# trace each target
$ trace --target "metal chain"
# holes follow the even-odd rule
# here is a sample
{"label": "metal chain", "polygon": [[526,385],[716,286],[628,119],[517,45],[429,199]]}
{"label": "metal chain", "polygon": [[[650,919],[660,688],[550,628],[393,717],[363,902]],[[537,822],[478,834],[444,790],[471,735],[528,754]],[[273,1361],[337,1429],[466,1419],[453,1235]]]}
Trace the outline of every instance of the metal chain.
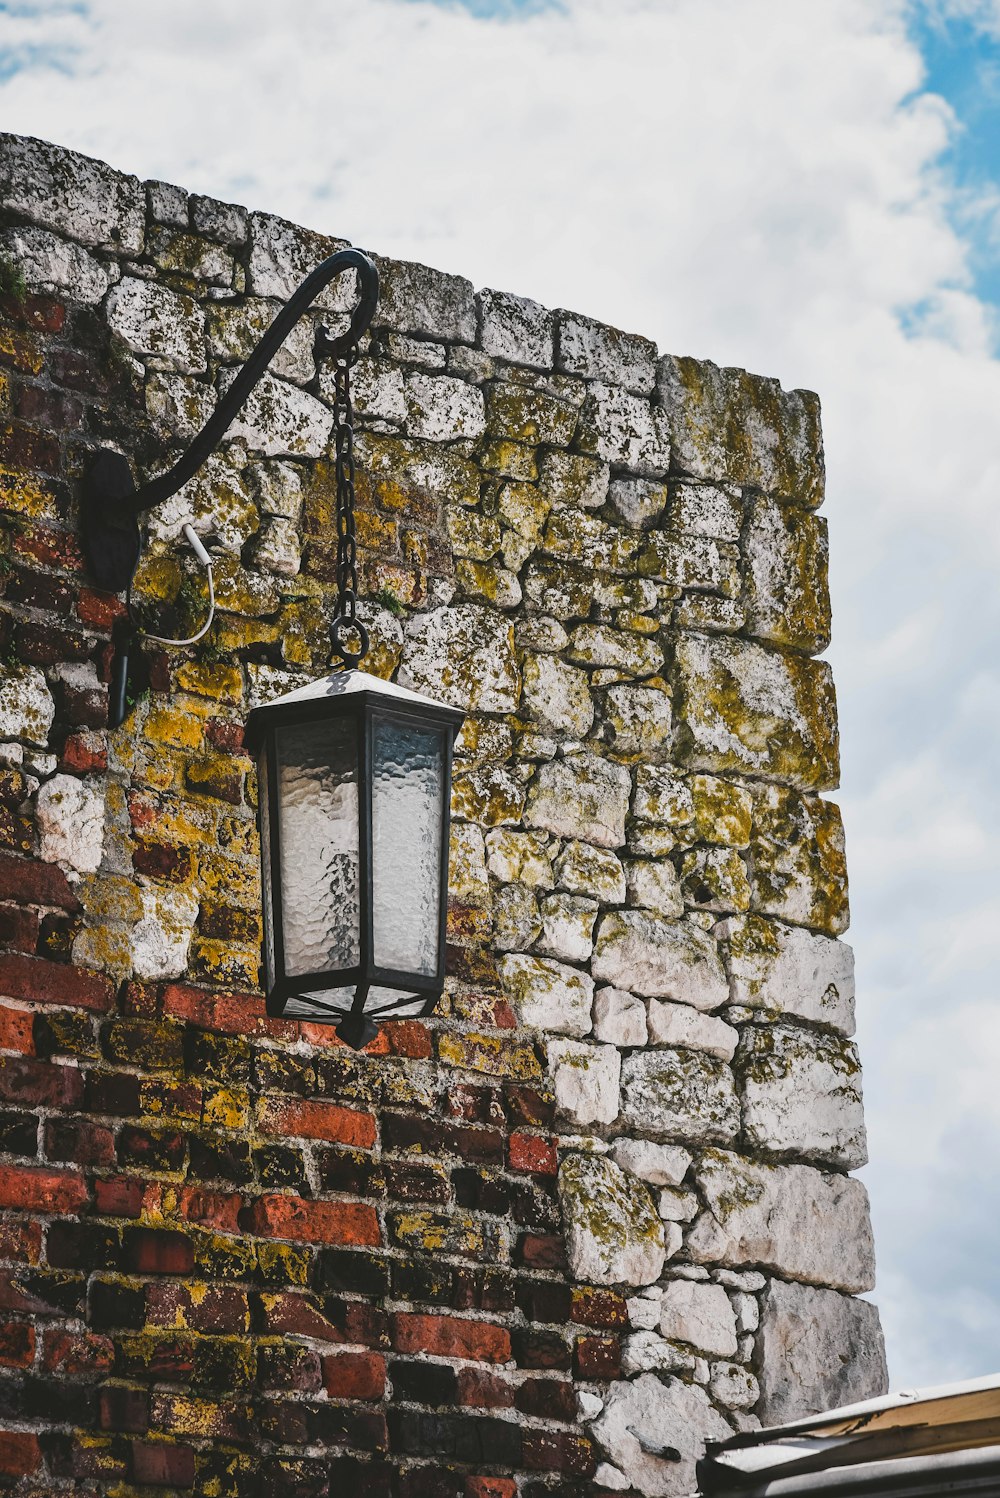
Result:
{"label": "metal chain", "polygon": [[[349,667],[356,666],[368,651],[367,631],[357,617],[357,552],[354,508],[355,502],[355,475],[353,415],[350,386],[350,372],[360,353],[356,343],[346,354],[337,359],[335,367],[335,398],[334,402],[337,551],[337,605],[331,631],[334,652]],[[342,635],[345,631],[358,637],[360,648],[355,652],[343,643]]]}

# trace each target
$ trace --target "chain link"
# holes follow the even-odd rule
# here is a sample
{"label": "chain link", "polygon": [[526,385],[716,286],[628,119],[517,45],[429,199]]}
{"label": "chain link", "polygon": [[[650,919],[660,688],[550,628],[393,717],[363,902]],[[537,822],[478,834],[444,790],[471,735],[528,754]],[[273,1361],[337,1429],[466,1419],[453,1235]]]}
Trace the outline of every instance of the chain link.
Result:
{"label": "chain link", "polygon": [[[335,399],[334,403],[337,552],[337,606],[332,628],[333,650],[349,666],[356,666],[369,648],[367,633],[357,617],[357,552],[354,508],[355,502],[355,475],[353,413],[350,385],[350,372],[359,355],[358,345],[354,345],[346,355],[337,359],[335,367]],[[345,631],[358,637],[360,649],[354,652],[344,645],[341,634]]]}

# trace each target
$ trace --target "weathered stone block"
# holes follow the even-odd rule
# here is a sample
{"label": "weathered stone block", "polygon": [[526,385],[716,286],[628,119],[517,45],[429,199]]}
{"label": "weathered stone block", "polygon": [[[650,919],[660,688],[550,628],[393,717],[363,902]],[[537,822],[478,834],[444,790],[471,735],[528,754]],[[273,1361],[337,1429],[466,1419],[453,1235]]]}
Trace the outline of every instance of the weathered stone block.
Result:
{"label": "weathered stone block", "polygon": [[798,501],[813,509],[823,498],[824,470],[819,401],[810,391],[784,392],[776,380],[751,375],[742,370],[717,367],[709,362],[666,356],[659,361],[658,394],[667,417],[674,449],[674,463],[679,471],[697,478],[743,484]]}
{"label": "weathered stone block", "polygon": [[546,838],[536,833],[500,828],[487,833],[486,844],[489,872],[502,881],[517,881],[533,887],[548,889],[552,887],[554,876]]}
{"label": "weathered stone block", "polygon": [[551,957],[577,963],[585,963],[590,958],[593,946],[593,930],[598,910],[597,902],[583,896],[559,892],[546,897],[541,903],[542,932],[536,943],[536,949]]}
{"label": "weathered stone block", "polygon": [[752,504],[745,540],[747,617],[751,632],[763,639],[817,654],[829,645],[831,620],[828,581],[828,538],[825,520],[791,505],[782,505],[763,495]]}
{"label": "weathered stone block", "polygon": [[660,1332],[665,1338],[686,1343],[711,1356],[727,1358],[736,1355],[737,1337],[734,1313],[725,1289],[720,1285],[683,1280],[675,1280],[665,1285],[661,1301]]}
{"label": "weathered stone block", "polygon": [[[249,289],[253,295],[286,302],[301,283],[321,262],[337,251],[347,247],[346,241],[329,237],[269,214],[254,212],[249,215],[250,256],[249,265]],[[313,305],[328,312],[346,313],[352,310],[357,301],[357,276],[355,271],[347,271],[333,280],[318,296]]]}
{"label": "weathered stone block", "polygon": [[762,788],[755,797],[754,822],[751,855],[754,872],[754,904],[761,911],[801,925],[816,927],[833,935],[841,934],[849,925],[849,914],[844,831],[838,806],[817,797],[804,797],[778,786]]}
{"label": "weathered stone block", "polygon": [[106,305],[107,318],[111,329],[141,358],[157,361],[160,367],[172,368],[186,374],[198,373],[206,369],[204,314],[191,298],[174,292],[152,281],[125,276],[109,293]]}
{"label": "weathered stone block", "polygon": [[736,1029],[716,1017],[703,1014],[687,1005],[650,1000],[648,1018],[649,1039],[651,1044],[703,1051],[727,1062],[733,1058],[740,1036]]}
{"label": "weathered stone block", "polygon": [[10,260],[23,275],[27,290],[32,293],[53,294],[79,303],[92,305],[100,301],[112,280],[106,265],[77,245],[56,236],[44,229],[29,226],[7,228],[0,233],[0,252]]}
{"label": "weathered stone block", "polygon": [[733,543],[739,543],[743,522],[743,501],[740,489],[704,483],[692,483],[676,480],[671,483],[669,520],[671,529],[687,534],[706,536]]}
{"label": "weathered stone block", "polygon": [[588,975],[559,962],[513,952],[501,959],[500,973],[508,994],[523,1025],[548,1032],[580,1037],[590,1034],[594,982]]}
{"label": "weathered stone block", "polygon": [[572,632],[570,658],[586,665],[612,669],[637,677],[648,677],[663,669],[663,646],[656,641],[598,624],[581,624]]}
{"label": "weathered stone block", "polygon": [[569,1121],[581,1128],[613,1123],[618,1116],[619,1108],[620,1054],[613,1045],[588,1045],[576,1040],[553,1040],[547,1046],[557,1109]]}
{"label": "weathered stone block", "polygon": [[750,906],[752,893],[745,863],[737,851],[729,848],[696,848],[685,854],[681,862],[680,879],[685,900],[697,909],[722,913],[747,910]]}
{"label": "weathered stone block", "polygon": [[708,1209],[698,1217],[687,1237],[687,1248],[694,1262],[736,1267],[758,1265],[794,1279],[853,1292],[870,1289],[874,1282],[874,1255],[867,1194],[861,1181],[796,1164],[765,1165],[722,1150],[707,1150],[695,1168],[695,1176]]}
{"label": "weathered stone block", "polygon": [[571,892],[591,896],[604,904],[623,904],[626,898],[626,883],[623,867],[616,855],[604,849],[595,848],[585,843],[570,841],[564,847],[556,866],[556,875],[559,886]]}
{"label": "weathered stone block", "polygon": [[536,390],[517,383],[504,381],[492,383],[485,390],[487,428],[492,436],[499,439],[534,445],[544,443],[558,448],[567,446],[571,440],[577,421],[577,405],[540,390]]}
{"label": "weathered stone block", "polygon": [[[243,365],[280,309],[280,304],[250,297],[239,304],[222,303],[209,306],[206,313],[209,342],[214,357],[222,363]],[[304,318],[295,325],[277,351],[269,365],[270,373],[304,386],[316,377],[316,361],[314,355],[315,330],[311,322]],[[321,386],[325,399],[332,398],[332,377],[324,368]],[[353,377],[351,394],[356,398]]]}
{"label": "weathered stone block", "polygon": [[412,437],[433,441],[474,440],[483,434],[486,425],[483,396],[478,387],[447,375],[432,375],[411,372],[406,378],[407,428]]}
{"label": "weathered stone block", "polygon": [[617,753],[627,755],[643,752],[655,755],[662,752],[670,739],[673,721],[672,701],[669,690],[658,686],[635,686],[622,684],[610,687],[605,694],[600,734],[602,740],[612,746]]}
{"label": "weathered stone block", "polygon": [[586,738],[594,720],[594,705],[590,693],[587,674],[563,661],[555,654],[527,654],[523,667],[523,706],[530,718],[549,730],[579,740]]}
{"label": "weathered stone block", "polygon": [[477,322],[474,289],[471,282],[462,277],[446,274],[417,263],[377,257],[380,280],[379,321],[403,332],[429,338],[468,344],[475,343]]}
{"label": "weathered stone block", "polygon": [[739,589],[739,553],[735,545],[709,537],[679,536],[654,530],[647,535],[638,563],[639,573],[660,583],[681,589],[704,590],[735,596]]}
{"label": "weathered stone block", "polygon": [[688,1050],[660,1050],[633,1053],[623,1060],[621,1114],[626,1125],[655,1137],[682,1140],[686,1143],[706,1144],[732,1141],[740,1127],[739,1108],[732,1071],[715,1056]]}
{"label": "weathered stone block", "polygon": [[603,1411],[591,1427],[595,1439],[615,1464],[626,1474],[632,1487],[647,1498],[676,1498],[694,1492],[697,1485],[695,1465],[708,1441],[721,1441],[733,1433],[701,1388],[672,1378],[661,1381],[654,1372],[646,1372],[633,1380],[613,1385]]}
{"label": "weathered stone block", "polygon": [[746,1027],[741,1038],[736,1068],[742,1089],[744,1131],[749,1145],[772,1153],[811,1158],[848,1169],[863,1165],[867,1159],[859,1058],[853,1044],[838,1037],[781,1025]]}
{"label": "weathered stone block", "polygon": [[728,986],[715,940],[693,923],[662,921],[641,910],[606,913],[599,923],[592,966],[594,976],[645,996],[670,998],[706,1011],[717,1008],[728,999]]}
{"label": "weathered stone block", "polygon": [[599,508],[609,495],[609,466],[581,454],[552,451],[544,453],[539,466],[539,489],[552,504],[587,510]]}
{"label": "weathered stone block", "polygon": [[513,630],[509,620],[491,610],[471,604],[436,609],[424,615],[416,615],[407,623],[400,682],[416,691],[436,696],[468,711],[491,712],[516,712],[520,700],[521,678],[514,649]]}
{"label": "weathered stone block", "polygon": [[624,387],[641,395],[648,395],[655,386],[657,352],[655,344],[643,337],[626,333],[586,316],[561,310],[556,313],[557,341],[556,368],[586,378]]}
{"label": "weathered stone block", "polygon": [[668,767],[641,765],[636,769],[636,787],[632,808],[633,816],[639,820],[683,828],[692,822],[695,814],[692,790],[689,782]]}
{"label": "weathered stone block", "polygon": [[[162,541],[175,541],[180,538],[184,524],[190,522],[198,534],[212,537],[222,549],[240,555],[249,537],[258,530],[260,522],[257,506],[245,483],[246,453],[242,446],[230,446],[213,453],[192,479],[173,496],[150,513],[148,524],[150,535]],[[292,530],[298,547],[298,537],[293,526]]]}
{"label": "weathered stone block", "polygon": [[152,372],[146,384],[146,410],[164,439],[174,438],[181,443],[189,443],[202,428],[214,409],[215,401],[214,391],[199,381],[178,374],[166,372]]}
{"label": "weathered stone block", "polygon": [[37,795],[36,814],[40,837],[40,857],[47,862],[57,862],[80,873],[95,872],[100,866],[103,854],[105,823],[105,798],[103,788],[89,780],[83,780],[64,774],[56,774],[41,787]]}
{"label": "weathered stone block", "polygon": [[591,754],[579,753],[541,766],[529,794],[526,816],[527,825],[545,829],[561,837],[576,839],[606,848],[615,848],[625,844],[625,823],[631,786],[630,773],[623,767],[603,760]]}
{"label": "weathered stone block", "polygon": [[873,1304],[830,1291],[772,1280],[764,1293],[760,1331],[755,1347],[754,1368],[760,1383],[759,1416],[765,1424],[785,1423],[884,1394],[888,1387],[885,1350],[877,1308]]}
{"label": "weathered stone block", "polygon": [[576,1280],[599,1285],[624,1284],[632,1286],[651,1284],[659,1278],[664,1262],[664,1234],[649,1192],[606,1157],[572,1153],[565,1157],[559,1172],[559,1193],[565,1225],[567,1255],[571,1273]]}
{"label": "weathered stone block", "polygon": [[646,1009],[641,999],[625,991],[610,986],[602,989],[596,994],[593,1007],[594,1033],[599,1040],[622,1047],[644,1046],[647,1041]]}
{"label": "weathered stone block", "polygon": [[0,677],[0,741],[20,740],[40,748],[46,748],[55,712],[55,705],[42,671],[33,665],[6,666]]}
{"label": "weathered stone block", "polygon": [[164,888],[143,888],[141,892],[143,911],[142,919],[133,928],[130,939],[134,973],[141,979],[158,980],[180,977],[187,968],[188,954],[199,907],[197,898],[185,890]]}
{"label": "weathered stone block", "polygon": [[677,1186],[682,1182],[690,1166],[692,1158],[690,1152],[678,1146],[641,1139],[620,1138],[615,1141],[612,1150],[613,1158],[621,1168],[654,1186]]}
{"label": "weathered stone block", "polygon": [[484,352],[492,357],[547,370],[552,368],[554,357],[554,315],[536,302],[507,293],[484,288],[476,298],[479,311],[479,342]]}
{"label": "weathered stone block", "polygon": [[[270,457],[281,456],[316,457],[324,453],[330,440],[334,418],[330,409],[306,391],[265,373],[229,429],[228,440],[242,439],[250,450]],[[228,389],[237,371],[226,369],[220,376],[219,383],[222,390]]]}
{"label": "weathered stone block", "polygon": [[617,478],[611,481],[608,491],[608,499],[625,523],[637,529],[646,528],[661,516],[667,504],[667,488],[664,483],[635,478]]}
{"label": "weathered stone block", "polygon": [[581,411],[578,432],[578,442],[582,450],[612,465],[644,477],[659,477],[667,472],[670,462],[669,426],[662,411],[647,400],[615,385],[595,383],[588,387],[588,394]]}
{"label": "weathered stone block", "polygon": [[716,933],[725,941],[732,1003],[792,1014],[809,1021],[829,1025],[850,1037],[854,1032],[854,953],[846,943],[754,915],[730,918]]}
{"label": "weathered stone block", "polygon": [[837,785],[839,772],[835,698],[830,670],[826,663],[769,650],[752,642],[688,635],[678,639],[676,661],[683,757],[692,767],[721,772],[731,771],[760,775],[816,791]]}
{"label": "weathered stone block", "polygon": [[228,203],[195,193],[190,200],[191,221],[196,231],[230,246],[241,247],[246,241],[249,228],[249,216],[247,210],[240,205]]}
{"label": "weathered stone block", "polygon": [[117,172],[104,163],[38,139],[0,133],[0,197],[6,210],[92,247],[135,254],[142,250],[145,224],[145,192],[137,178]]}
{"label": "weathered stone block", "polygon": [[[401,425],[406,421],[408,411],[403,371],[396,365],[378,359],[360,359],[351,375],[352,402],[356,413]],[[330,400],[331,394],[328,384],[332,378],[331,373],[325,369],[321,372],[321,390],[325,399]]]}

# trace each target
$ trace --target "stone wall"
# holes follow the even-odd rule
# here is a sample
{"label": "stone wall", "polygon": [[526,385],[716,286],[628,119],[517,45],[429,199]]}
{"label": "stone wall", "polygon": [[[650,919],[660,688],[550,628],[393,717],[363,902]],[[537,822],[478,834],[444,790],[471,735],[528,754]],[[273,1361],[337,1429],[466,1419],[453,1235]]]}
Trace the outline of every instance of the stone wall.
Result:
{"label": "stone wall", "polygon": [[[829,631],[819,403],[770,380],[658,353],[650,341],[417,266],[382,259],[383,299],[357,377],[361,581],[376,670],[469,710],[456,765],[448,991],[438,1019],[388,1024],[365,1054],[345,1050],[326,1027],[266,1019],[257,986],[260,928],[253,769],[241,746],[249,706],[327,669],[334,572],[331,371],[316,369],[307,317],[204,472],[153,516],[136,595],[155,631],[182,634],[199,620],[203,583],[179,531],[189,516],[214,549],[220,613],[208,639],[188,651],[147,646],[129,722],[106,729],[110,632],[124,605],[89,582],[78,545],[78,481],[95,446],[116,444],[146,476],[171,462],[298,279],[338,243],[272,217],[132,178],[53,146],[7,136],[0,145],[0,404],[0,649],[0,1042],[0,1474],[21,1494],[368,1495],[372,1498],[574,1498],[601,1492],[685,1493],[701,1441],[882,1390],[885,1364],[870,1288],[874,1267],[865,1191],[848,1173],[866,1158],[852,995],[843,837],[837,807],[820,795],[837,783],[836,705],[823,651]],[[327,292],[314,316],[341,325],[352,287]]]}

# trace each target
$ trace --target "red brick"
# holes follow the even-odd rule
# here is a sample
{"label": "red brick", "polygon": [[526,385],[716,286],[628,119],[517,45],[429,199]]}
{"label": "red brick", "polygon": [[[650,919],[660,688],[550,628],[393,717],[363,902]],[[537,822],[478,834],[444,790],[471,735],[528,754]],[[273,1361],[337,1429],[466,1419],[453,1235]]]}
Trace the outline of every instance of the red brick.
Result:
{"label": "red brick", "polygon": [[34,1264],[39,1262],[41,1255],[42,1229],[40,1224],[26,1221],[9,1221],[0,1223],[0,1260]]}
{"label": "red brick", "polygon": [[520,1238],[519,1248],[521,1262],[527,1267],[557,1270],[564,1270],[566,1266],[565,1246],[562,1238],[555,1235],[525,1234]]}
{"label": "red brick", "polygon": [[193,1286],[175,1281],[149,1281],[146,1287],[147,1325],[169,1327],[182,1324],[194,1331],[221,1334],[245,1334],[251,1325],[247,1290],[227,1283],[203,1283]]}
{"label": "red brick", "polygon": [[132,1445],[131,1454],[132,1475],[134,1482],[154,1486],[191,1488],[195,1479],[195,1453],[191,1447],[163,1442],[134,1441]]}
{"label": "red brick", "polygon": [[34,1051],[33,1028],[33,1015],[31,1011],[17,1009],[4,1005],[0,1005],[0,1049],[19,1052],[23,1055],[32,1055]]}
{"label": "red brick", "polygon": [[574,1351],[574,1373],[580,1379],[614,1380],[620,1377],[621,1353],[619,1340],[612,1336],[592,1336],[577,1338]]}
{"label": "red brick", "polygon": [[[332,1025],[300,1021],[298,1025],[298,1031],[302,1039],[314,1046],[321,1046],[333,1049],[350,1049],[341,1039]],[[375,1038],[362,1048],[361,1054],[368,1056],[381,1056],[389,1054],[389,1044],[385,1031],[385,1026],[380,1026]]]}
{"label": "red brick", "polygon": [[16,900],[22,903],[61,908],[76,913],[80,908],[78,900],[61,870],[56,865],[19,858],[0,853],[0,899]]}
{"label": "red brick", "polygon": [[36,525],[22,531],[14,537],[13,548],[14,552],[43,567],[79,573],[83,568],[83,557],[77,539],[69,532]]}
{"label": "red brick", "polygon": [[69,736],[64,744],[60,764],[60,769],[81,774],[104,771],[107,767],[107,748],[100,735],[92,730],[84,729]]}
{"label": "red brick", "polygon": [[426,1059],[432,1055],[432,1039],[426,1024],[414,1019],[404,1019],[392,1021],[387,1021],[383,1027],[391,1054],[412,1059]]}
{"label": "red brick", "polygon": [[132,1177],[117,1176],[95,1180],[94,1185],[95,1206],[98,1213],[109,1216],[138,1217],[141,1211],[144,1187],[143,1180]]}
{"label": "red brick", "polygon": [[505,1363],[512,1357],[510,1336],[508,1330],[489,1323],[454,1317],[401,1312],[393,1316],[393,1347],[398,1351],[408,1353],[425,1353],[435,1356],[460,1358],[482,1362]]}
{"label": "red brick", "polygon": [[266,1015],[261,995],[234,993],[215,993],[179,984],[168,984],[163,995],[163,1013],[168,1016],[186,1020],[203,1028],[232,1035],[258,1035],[277,1040],[294,1041],[299,1034],[296,1022],[271,1018]]}
{"label": "red brick", "polygon": [[185,1235],[176,1231],[146,1228],[128,1229],[128,1263],[131,1271],[138,1273],[190,1274],[194,1266],[193,1244]]}
{"label": "red brick", "polygon": [[30,1366],[33,1362],[35,1350],[35,1331],[33,1326],[27,1322],[8,1322],[0,1325],[0,1365],[13,1368]]}
{"label": "red brick", "polygon": [[114,595],[98,591],[85,586],[80,591],[77,601],[77,612],[82,622],[96,629],[110,631],[115,621],[125,613],[125,604]]}
{"label": "red brick", "polygon": [[517,1498],[517,1485],[515,1480],[511,1478],[484,1476],[470,1476],[466,1478],[465,1498]]}
{"label": "red brick", "polygon": [[367,1203],[320,1201],[309,1201],[299,1197],[274,1194],[261,1197],[244,1214],[244,1228],[259,1235],[296,1241],[375,1246],[380,1243],[380,1231],[375,1209]]}
{"label": "red brick", "polygon": [[239,1194],[208,1191],[192,1187],[184,1187],[181,1191],[179,1200],[180,1214],[187,1220],[220,1232],[235,1234],[239,1232],[238,1216],[245,1199]]}
{"label": "red brick", "polygon": [[137,1433],[147,1431],[149,1423],[149,1395],[146,1390],[115,1385],[107,1385],[100,1389],[98,1397],[98,1416],[100,1429]]}
{"label": "red brick", "polygon": [[18,423],[10,423],[0,429],[0,461],[19,469],[24,468],[55,476],[60,473],[60,455],[59,444],[55,437],[35,428]]}
{"label": "red brick", "polygon": [[628,1324],[627,1304],[624,1297],[614,1290],[590,1287],[573,1287],[571,1319],[577,1323],[604,1330],[624,1329]]}
{"label": "red brick", "polygon": [[41,1463],[41,1453],[38,1438],[33,1434],[21,1432],[8,1432],[0,1431],[0,1475],[12,1477],[25,1476],[37,1470]]}
{"label": "red brick", "polygon": [[271,1097],[261,1099],[258,1110],[258,1126],[265,1134],[311,1138],[367,1149],[374,1147],[377,1132],[375,1118],[369,1113],[320,1101],[310,1101],[294,1097]]}
{"label": "red brick", "polygon": [[234,754],[242,752],[244,740],[244,728],[241,723],[223,718],[210,718],[205,725],[205,737],[219,752]]}
{"label": "red brick", "polygon": [[483,1408],[514,1408],[515,1390],[508,1380],[483,1368],[464,1367],[458,1371],[457,1390],[458,1403],[466,1407]]}
{"label": "red brick", "polygon": [[383,1396],[385,1389],[385,1360],[381,1355],[370,1352],[362,1353],[341,1352],[324,1356],[322,1360],[323,1382],[329,1397],[339,1399],[377,1400]]}
{"label": "red brick", "polygon": [[321,1341],[340,1342],[345,1340],[342,1331],[305,1295],[284,1292],[271,1295],[264,1295],[261,1299],[265,1327],[268,1334],[302,1336]]}
{"label": "red brick", "polygon": [[73,1213],[87,1202],[87,1182],[82,1175],[73,1172],[33,1167],[19,1167],[0,1165],[0,1206],[44,1213]]}
{"label": "red brick", "polygon": [[588,1440],[575,1434],[536,1429],[526,1430],[523,1435],[522,1450],[522,1463],[527,1470],[550,1471],[562,1471],[574,1476],[590,1478],[596,1469],[593,1448]]}
{"label": "red brick", "polygon": [[35,952],[38,944],[39,920],[38,912],[31,909],[9,903],[0,904],[0,943],[3,947],[30,953]]}
{"label": "red brick", "polygon": [[558,1157],[555,1141],[542,1136],[523,1133],[515,1133],[510,1136],[509,1147],[509,1166],[514,1171],[552,1176],[558,1173]]}
{"label": "red brick", "polygon": [[108,1127],[83,1119],[74,1118],[70,1119],[47,1119],[45,1126],[45,1153],[48,1160],[95,1166],[111,1165],[115,1156],[115,1145],[113,1132]]}
{"label": "red brick", "polygon": [[107,1374],[113,1369],[115,1358],[114,1345],[110,1338],[91,1331],[68,1331],[58,1327],[44,1332],[42,1364],[47,1373],[57,1372],[72,1377]]}
{"label": "red brick", "polygon": [[9,998],[77,1007],[99,1012],[107,1012],[113,1007],[115,993],[114,986],[107,976],[87,969],[19,954],[0,954],[0,993]]}
{"label": "red brick", "polygon": [[79,1107],[83,1101],[84,1087],[82,1074],[78,1068],[55,1064],[25,1056],[0,1056],[0,1100],[28,1105],[61,1108]]}

